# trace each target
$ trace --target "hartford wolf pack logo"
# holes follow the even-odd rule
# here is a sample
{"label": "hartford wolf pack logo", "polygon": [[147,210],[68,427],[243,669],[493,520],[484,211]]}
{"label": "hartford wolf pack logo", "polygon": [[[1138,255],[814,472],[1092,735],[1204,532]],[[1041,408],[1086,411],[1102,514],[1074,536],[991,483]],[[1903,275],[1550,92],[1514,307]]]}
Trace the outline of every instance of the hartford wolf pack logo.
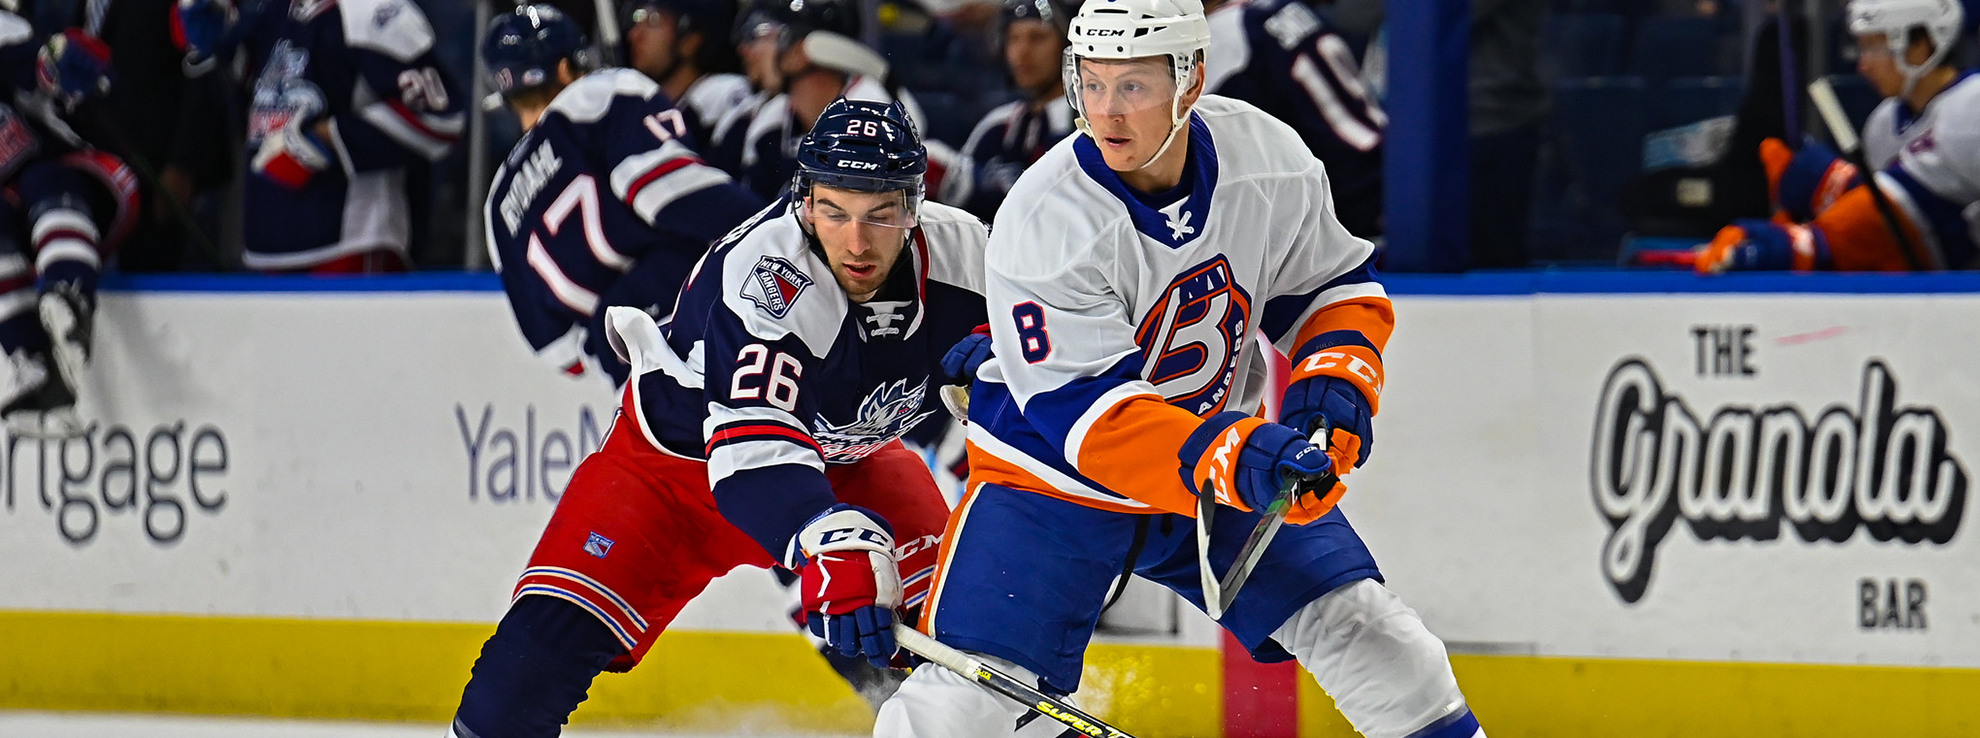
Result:
{"label": "hartford wolf pack logo", "polygon": [[904,435],[934,411],[921,411],[926,393],[926,379],[909,389],[903,379],[878,387],[862,400],[854,420],[844,424],[834,424],[821,415],[815,419],[813,437],[820,443],[826,462],[841,463],[855,461],[865,457]]}
{"label": "hartford wolf pack logo", "polygon": [[788,315],[792,305],[813,282],[812,278],[791,262],[780,257],[762,256],[750,272],[748,280],[742,287],[743,296],[755,303],[760,309],[777,319],[783,319]]}

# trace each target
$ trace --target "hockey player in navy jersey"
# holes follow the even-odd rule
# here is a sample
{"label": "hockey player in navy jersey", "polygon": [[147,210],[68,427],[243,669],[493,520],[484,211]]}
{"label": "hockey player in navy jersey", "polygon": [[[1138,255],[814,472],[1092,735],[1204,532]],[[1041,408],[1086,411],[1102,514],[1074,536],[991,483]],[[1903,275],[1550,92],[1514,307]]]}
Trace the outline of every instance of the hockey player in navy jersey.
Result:
{"label": "hockey player in navy jersey", "polygon": [[586,45],[577,24],[550,5],[525,5],[493,21],[480,49],[494,83],[527,131],[495,175],[485,207],[487,242],[526,341],[552,365],[572,375],[601,372],[617,386],[627,381],[629,366],[607,346],[602,322],[607,308],[620,304],[655,313],[672,306],[685,278],[710,244],[762,207],[764,201],[734,185],[728,176],[698,159],[688,118],[650,78],[628,68],[583,72]]}
{"label": "hockey player in navy jersey", "polygon": [[[1334,216],[1326,168],[1307,151],[1293,129],[1248,103],[1204,93],[1203,53],[1211,33],[1197,0],[1087,0],[1072,23],[1065,75],[1081,133],[1057,145],[1022,175],[1001,209],[984,259],[993,353],[977,372],[969,405],[970,490],[955,512],[920,629],[954,648],[970,651],[1060,694],[1078,690],[1083,656],[1112,582],[1131,571],[1204,607],[1203,575],[1222,577],[1284,484],[1302,493],[1219,621],[1257,660],[1301,662],[1354,727],[1369,738],[1475,738],[1483,734],[1453,676],[1443,644],[1382,582],[1375,560],[1336,505],[1347,488],[1314,483],[1369,459],[1394,311],[1373,269],[1372,244],[1349,233]],[[1041,719],[1024,724],[1027,708],[946,669],[917,669],[879,712],[877,736],[994,736],[1064,727]],[[1266,389],[1261,332],[1293,360],[1280,423],[1257,418]],[[1206,550],[1198,549],[1196,510],[1213,502]]]}
{"label": "hockey player in navy jersey", "polygon": [[75,407],[91,353],[97,285],[103,263],[129,231],[137,208],[137,178],[116,156],[92,147],[91,140],[102,140],[109,119],[92,108],[111,86],[109,49],[81,29],[70,29],[38,43],[25,19],[0,11],[0,155],[0,315],[0,352],[6,356],[6,378],[0,386],[0,414],[13,434],[44,437],[77,437],[87,430]]}
{"label": "hockey player in navy jersey", "polygon": [[[796,142],[806,135],[826,105],[840,98],[901,103],[914,122],[926,120],[911,94],[887,84],[888,62],[857,39],[862,36],[858,5],[848,0],[756,0],[739,26],[745,44],[759,48],[751,53],[773,60],[780,93],[753,110],[747,123],[728,126],[715,148],[728,150],[717,156],[734,157],[734,175],[748,188],[768,198],[776,196],[795,170]],[[961,156],[939,141],[923,141],[929,152],[928,186],[931,193],[941,194],[947,172],[956,168]]]}
{"label": "hockey player in navy jersey", "polygon": [[1207,54],[1206,92],[1249,102],[1291,126],[1305,143],[1308,150],[1326,166],[1338,220],[1354,235],[1369,239],[1381,235],[1383,203],[1382,149],[1388,117],[1361,81],[1359,67],[1347,42],[1303,0],[1211,0],[1207,5],[1212,40]]}
{"label": "hockey player in navy jersey", "polygon": [[463,134],[465,93],[435,60],[433,30],[413,0],[266,0],[224,33],[215,33],[233,13],[227,0],[186,0],[173,6],[174,20],[189,50],[189,70],[224,69],[237,52],[244,52],[248,105],[246,156],[250,168],[243,194],[244,265],[251,269],[276,272],[354,273],[403,270],[408,267],[411,216],[406,179],[408,165],[441,159]]}
{"label": "hockey player in navy jersey", "polygon": [[890,624],[920,611],[948,512],[925,464],[897,442],[914,425],[939,412],[940,358],[984,320],[981,255],[988,228],[968,213],[921,200],[927,156],[900,106],[843,100],[830,106],[799,146],[799,170],[787,194],[724,238],[698,266],[669,318],[659,324],[640,311],[618,307],[608,317],[613,344],[636,368],[604,447],[581,463],[520,580],[511,608],[482,650],[452,727],[455,738],[556,735],[599,671],[632,668],[685,604],[713,578],[741,565],[795,569],[809,628],[841,652],[885,665],[895,653]]}
{"label": "hockey player in navy jersey", "polygon": [[991,109],[970,134],[961,151],[963,166],[945,181],[943,200],[987,219],[992,217],[1020,173],[1054,144],[1073,132],[1073,113],[1066,101],[1060,68],[1068,23],[1078,4],[1069,0],[1007,0],[1002,7],[1002,50],[1007,71],[1023,98]]}
{"label": "hockey player in navy jersey", "polygon": [[[1852,0],[1846,10],[1846,25],[1858,45],[1858,70],[1886,98],[1867,119],[1862,136],[1864,162],[1877,170],[1870,182],[1828,148],[1810,144],[1795,152],[1778,139],[1765,141],[1761,150],[1781,217],[1771,220],[1740,220],[1722,229],[1713,241],[1696,251],[1696,270],[1706,274],[1745,270],[1909,271],[1980,268],[1980,103],[1980,73],[1959,70],[1955,61],[1965,15],[1958,0]],[[1890,209],[1880,213],[1879,194]]]}
{"label": "hockey player in navy jersey", "polygon": [[754,90],[746,77],[733,71],[735,53],[729,41],[732,12],[726,0],[630,0],[623,14],[628,65],[654,79],[675,103],[698,147],[713,141],[713,129],[724,116],[747,103]]}

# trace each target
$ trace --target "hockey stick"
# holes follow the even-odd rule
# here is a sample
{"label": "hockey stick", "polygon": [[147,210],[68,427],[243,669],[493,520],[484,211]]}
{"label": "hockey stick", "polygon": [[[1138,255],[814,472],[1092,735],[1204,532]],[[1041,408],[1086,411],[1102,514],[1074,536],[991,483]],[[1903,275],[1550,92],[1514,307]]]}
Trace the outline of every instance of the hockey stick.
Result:
{"label": "hockey stick", "polygon": [[1858,137],[1826,77],[1821,77],[1809,82],[1808,89],[1810,98],[1844,158],[1856,168],[1870,192],[1874,205],[1899,246],[1908,267],[1915,272],[1926,270],[1888,197],[1876,183],[1876,170],[1869,168]]}
{"label": "hockey stick", "polygon": [[622,36],[618,21],[617,10],[612,0],[594,0],[594,6],[597,14],[600,48],[600,67],[616,66],[619,62],[618,57],[620,43]]}
{"label": "hockey stick", "polygon": [[1783,139],[1790,141],[1800,140],[1801,128],[1797,61],[1792,42],[1790,13],[1787,0],[1778,0],[1778,11],[1775,16],[1778,45],[1777,60],[1780,68],[1783,103]]}
{"label": "hockey stick", "polygon": [[[111,139],[110,144],[119,151],[114,152],[146,185],[150,186],[172,215],[186,230],[192,244],[212,260],[216,267],[224,268],[225,262],[222,252],[201,227],[187,205],[165,186],[161,173],[136,146],[119,125],[99,104],[86,108],[84,112],[89,116],[94,131],[99,132]],[[134,214],[132,218],[140,218],[141,214]]]}
{"label": "hockey stick", "polygon": [[902,623],[893,625],[897,643],[903,648],[993,691],[1012,699],[1082,734],[1094,738],[1134,738],[1128,734],[1058,699],[1052,697],[962,652],[948,646]]}
{"label": "hockey stick", "polygon": [[[1210,529],[1216,504],[1214,494],[1199,495],[1196,524],[1199,571],[1206,613],[1214,620],[1221,620],[1287,517],[1294,500],[1315,489],[1330,490],[1338,480],[1338,474],[1328,473],[1315,477],[1294,476],[1287,478],[1279,494],[1265,510],[1263,516],[1238,552],[1230,568],[1220,580],[1213,574],[1209,560]],[[1313,431],[1331,445],[1331,427],[1324,418],[1319,418]]]}

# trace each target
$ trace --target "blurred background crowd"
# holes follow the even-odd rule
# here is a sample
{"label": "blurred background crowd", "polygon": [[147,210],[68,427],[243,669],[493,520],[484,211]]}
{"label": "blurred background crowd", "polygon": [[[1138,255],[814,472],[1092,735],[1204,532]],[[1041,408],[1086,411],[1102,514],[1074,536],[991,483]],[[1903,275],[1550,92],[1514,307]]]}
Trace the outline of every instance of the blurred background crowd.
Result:
{"label": "blurred background crowd", "polygon": [[[488,20],[513,9],[506,0],[429,0],[381,4],[372,39],[328,39],[311,17],[335,0],[245,0],[219,44],[244,50],[187,54],[187,36],[200,37],[168,0],[24,0],[13,10],[32,25],[32,40],[14,40],[47,56],[50,38],[100,39],[107,83],[93,93],[67,79],[79,135],[127,163],[139,194],[128,236],[110,258],[123,271],[361,272],[490,268],[480,218],[488,182],[522,131],[514,115],[494,99],[475,50]],[[1470,268],[1614,264],[1635,250],[1700,244],[1736,218],[1767,218],[1774,208],[1758,144],[1768,137],[1797,141],[1825,130],[1788,89],[1828,74],[1858,127],[1883,95],[1858,72],[1858,46],[1839,0],[1519,0],[1473,0],[1469,34]],[[1001,192],[1036,154],[1073,129],[1059,82],[1065,23],[1074,6],[1055,0],[555,0],[589,35],[591,65],[633,67],[658,81],[686,114],[701,157],[767,198],[788,179],[787,155],[819,108],[842,92],[902,98],[918,120],[938,166],[928,196],[992,217]],[[1413,62],[1388,54],[1384,0],[1227,0],[1209,5],[1218,32],[1209,61],[1211,90],[1250,100],[1292,123],[1328,166],[1343,222],[1360,235],[1381,239],[1387,72]],[[373,126],[344,125],[336,147],[272,147],[290,119],[345,105],[309,95],[364,98],[367,89],[302,91],[278,78],[284,53],[348,54],[349,77],[385,74],[415,105],[352,107]],[[297,208],[257,179],[279,179],[286,167],[331,173],[299,186],[337,189],[335,206]],[[1963,70],[1974,59],[1971,11],[1944,63]],[[342,168],[308,161],[311,150],[350,158]]]}

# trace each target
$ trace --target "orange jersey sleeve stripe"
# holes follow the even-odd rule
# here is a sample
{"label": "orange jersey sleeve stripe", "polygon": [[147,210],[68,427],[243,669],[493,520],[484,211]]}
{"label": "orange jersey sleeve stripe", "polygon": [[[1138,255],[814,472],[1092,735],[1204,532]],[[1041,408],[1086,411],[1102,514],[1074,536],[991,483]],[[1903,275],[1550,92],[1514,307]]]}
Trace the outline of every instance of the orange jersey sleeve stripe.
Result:
{"label": "orange jersey sleeve stripe", "polygon": [[1128,398],[1103,412],[1091,425],[1077,451],[1076,466],[1083,475],[1111,491],[1167,512],[1193,516],[1196,500],[1180,476],[1181,462],[1175,455],[1203,420],[1186,410],[1168,404],[1155,395],[1140,395]]}
{"label": "orange jersey sleeve stripe", "polygon": [[1358,331],[1379,350],[1384,350],[1393,331],[1395,322],[1393,304],[1387,297],[1367,296],[1352,298],[1328,305],[1315,312],[1298,331],[1292,346],[1298,348],[1320,334],[1338,330]]}

